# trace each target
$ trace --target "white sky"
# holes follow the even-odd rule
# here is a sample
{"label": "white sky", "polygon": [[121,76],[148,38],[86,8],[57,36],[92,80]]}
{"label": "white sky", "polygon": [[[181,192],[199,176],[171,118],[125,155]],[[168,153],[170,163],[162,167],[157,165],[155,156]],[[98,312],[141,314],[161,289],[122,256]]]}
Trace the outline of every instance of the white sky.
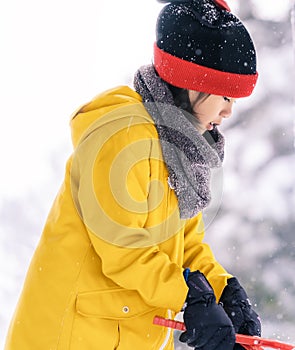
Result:
{"label": "white sky", "polygon": [[285,17],[286,13],[290,7],[290,4],[294,4],[295,7],[295,1],[293,0],[251,0],[255,5],[257,13],[261,18],[273,20],[280,20]]}
{"label": "white sky", "polygon": [[[140,65],[151,63],[156,17],[162,5],[155,0],[126,0],[122,1],[96,0],[53,0],[46,2],[35,0],[10,0],[1,3],[0,20],[0,41],[1,57],[0,74],[1,118],[0,148],[1,168],[0,195],[18,195],[29,190],[37,183],[45,181],[49,174],[48,156],[63,144],[66,159],[71,148],[68,123],[70,115],[75,109],[101,91],[116,85],[129,83],[133,73]],[[266,16],[275,15],[285,11],[289,1],[265,0],[256,0],[257,10]],[[234,12],[236,6],[236,0],[229,0],[229,4]]]}

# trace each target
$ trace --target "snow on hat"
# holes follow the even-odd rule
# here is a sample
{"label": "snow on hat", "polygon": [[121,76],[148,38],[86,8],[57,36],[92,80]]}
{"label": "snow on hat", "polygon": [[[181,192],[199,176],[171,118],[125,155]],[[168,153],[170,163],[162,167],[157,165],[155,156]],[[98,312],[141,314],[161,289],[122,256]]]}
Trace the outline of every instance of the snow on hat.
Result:
{"label": "snow on hat", "polygon": [[224,0],[157,0],[163,3],[168,3],[161,11],[157,19],[156,40],[154,47],[154,65],[157,72],[163,80],[177,87],[202,92],[236,98],[248,96],[253,92],[258,76],[256,69],[256,56],[254,44],[247,30],[241,21],[232,13]]}

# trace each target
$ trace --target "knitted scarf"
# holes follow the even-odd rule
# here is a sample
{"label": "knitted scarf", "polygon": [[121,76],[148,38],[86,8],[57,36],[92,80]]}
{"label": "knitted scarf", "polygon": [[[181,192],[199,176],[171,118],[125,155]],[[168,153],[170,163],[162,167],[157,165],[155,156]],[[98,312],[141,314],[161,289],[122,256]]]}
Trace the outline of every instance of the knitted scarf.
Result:
{"label": "knitted scarf", "polygon": [[172,94],[167,85],[156,73],[153,65],[142,66],[135,74],[134,81],[135,90],[142,96],[144,105],[154,121],[159,137],[163,155],[169,173],[168,182],[169,186],[174,190],[178,200],[178,205],[181,219],[192,218],[199,212],[209,205],[211,197],[210,186],[211,168],[216,168],[221,166],[224,155],[224,139],[215,126],[213,130],[202,135],[197,130],[192,121],[197,119],[175,106]]}

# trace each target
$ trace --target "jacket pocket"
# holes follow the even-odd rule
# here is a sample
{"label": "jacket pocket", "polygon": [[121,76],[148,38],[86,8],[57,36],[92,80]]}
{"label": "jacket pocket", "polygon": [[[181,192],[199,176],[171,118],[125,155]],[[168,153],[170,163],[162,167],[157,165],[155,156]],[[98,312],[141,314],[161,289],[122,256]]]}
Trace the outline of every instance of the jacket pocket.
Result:
{"label": "jacket pocket", "polygon": [[76,309],[77,313],[86,317],[92,317],[110,319],[115,319],[117,320],[135,317],[153,310],[153,308],[144,303],[139,294],[135,291],[130,291],[122,289],[109,289],[107,290],[103,290],[78,293],[76,300]]}

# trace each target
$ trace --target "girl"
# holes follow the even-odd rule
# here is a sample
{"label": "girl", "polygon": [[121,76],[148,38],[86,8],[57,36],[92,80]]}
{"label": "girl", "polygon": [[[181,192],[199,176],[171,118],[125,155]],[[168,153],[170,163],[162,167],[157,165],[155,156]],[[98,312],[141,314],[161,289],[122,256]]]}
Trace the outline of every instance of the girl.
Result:
{"label": "girl", "polygon": [[143,66],[136,72],[134,80],[135,91],[124,85],[101,94],[74,113],[71,122],[74,151],[67,163],[64,181],[49,214],[42,236],[31,263],[20,299],[7,338],[5,350],[55,349],[88,350],[173,349],[173,333],[168,329],[153,325],[154,315],[172,318],[183,309],[186,330],[179,339],[195,349],[217,350],[239,348],[235,343],[235,332],[260,336],[261,328],[259,318],[252,308],[245,291],[236,279],[217,262],[209,246],[203,242],[204,235],[202,211],[210,202],[210,169],[222,166],[224,140],[218,129],[224,118],[230,117],[234,100],[251,94],[257,79],[255,50],[251,38],[241,21],[232,14],[223,0],[171,0],[162,10],[158,17],[153,65]]}

